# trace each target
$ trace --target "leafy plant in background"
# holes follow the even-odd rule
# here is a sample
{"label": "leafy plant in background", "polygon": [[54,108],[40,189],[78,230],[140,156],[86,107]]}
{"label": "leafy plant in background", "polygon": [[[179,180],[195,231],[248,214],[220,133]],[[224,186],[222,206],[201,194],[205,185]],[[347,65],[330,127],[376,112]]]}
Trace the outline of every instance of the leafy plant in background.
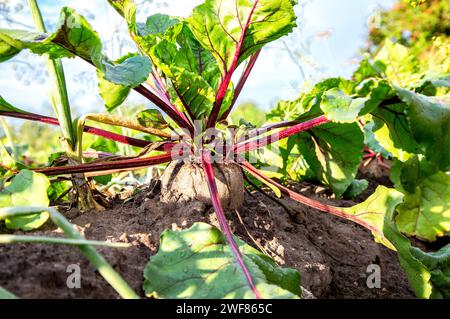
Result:
{"label": "leafy plant in background", "polygon": [[[295,101],[281,103],[267,117],[272,121],[302,121],[322,112],[334,122],[323,125],[289,138],[281,144],[279,152],[283,165],[279,167],[278,175],[295,180],[312,180],[328,186],[339,196],[357,188],[361,181],[354,179],[362,160],[365,141],[370,141],[370,147],[392,159],[391,177],[396,189],[386,190],[393,198],[400,196],[396,209],[378,206],[377,210],[386,212],[384,220],[380,219],[377,226],[396,249],[416,293],[421,297],[448,297],[448,277],[446,269],[449,260],[448,245],[440,250],[440,261],[434,260],[441,270],[432,270],[417,260],[420,250],[413,248],[407,238],[400,233],[431,242],[448,235],[450,230],[450,186],[448,141],[450,120],[449,85],[449,69],[447,63],[435,64],[433,72],[417,68],[418,63],[412,50],[400,45],[387,41],[375,57],[363,61],[350,80],[340,78],[328,79],[317,84],[311,92],[304,93]],[[364,203],[352,209],[354,213],[367,211],[367,205],[378,205],[387,200],[380,189]],[[272,157],[272,162],[281,162],[276,157]],[[440,276],[431,275],[439,271]]]}
{"label": "leafy plant in background", "polygon": [[[282,102],[269,116],[271,123],[257,129],[245,118],[238,127],[228,125],[227,120],[258,58],[263,46],[291,32],[296,25],[293,0],[220,1],[207,0],[186,19],[158,14],[149,17],[145,23],[136,22],[136,6],[133,0],[111,0],[110,3],[125,20],[138,51],[113,61],[104,55],[101,40],[85,19],[70,8],[62,8],[60,21],[53,33],[33,33],[16,30],[0,30],[0,61],[10,59],[24,49],[56,59],[78,57],[97,68],[100,94],[108,111],[112,111],[124,102],[133,89],[156,105],[167,117],[155,110],[145,110],[132,120],[110,114],[88,114],[76,120],[70,129],[76,132],[77,155],[83,159],[82,139],[85,132],[144,149],[137,157],[101,156],[99,160],[82,164],[46,168],[35,170],[48,176],[86,173],[97,176],[170,162],[166,172],[175,187],[163,184],[163,193],[191,196],[179,181],[191,181],[196,194],[213,205],[221,231],[201,223],[181,232],[166,231],[162,234],[160,251],[150,261],[145,270],[144,290],[148,296],[172,298],[205,297],[293,298],[299,297],[300,278],[296,271],[280,268],[271,260],[233,236],[223,210],[241,205],[243,197],[242,169],[249,175],[270,186],[278,196],[282,194],[307,206],[354,222],[370,230],[377,241],[396,251],[418,297],[448,297],[448,275],[449,245],[433,255],[414,248],[404,234],[430,240],[447,235],[449,230],[448,185],[450,161],[448,132],[450,117],[448,97],[440,94],[448,89],[448,74],[423,73],[403,68],[409,50],[389,42],[376,59],[363,61],[351,80],[338,78],[325,80],[295,101]],[[339,196],[348,191],[358,193],[364,184],[354,179],[363,157],[365,135],[362,126],[372,133],[377,144],[397,160],[392,171],[396,189],[380,186],[368,200],[351,208],[333,207],[290,190],[250,163],[255,151],[279,141],[283,175],[296,179],[313,179],[327,185]],[[158,137],[155,143],[84,125],[89,120],[135,130]],[[62,125],[58,120],[21,110],[0,99],[0,115]],[[28,205],[14,200],[14,182],[5,183],[3,206]],[[235,86],[231,81],[241,64],[244,68]],[[21,210],[21,218],[47,209]],[[196,183],[197,171],[205,182]],[[234,186],[224,192],[223,183]],[[217,175],[221,172],[227,178],[221,181]]]}
{"label": "leafy plant in background", "polygon": [[371,22],[371,27],[369,37],[369,48],[376,52],[383,44],[386,39],[390,39],[403,45],[410,47],[415,55],[419,57],[428,55],[433,52],[432,45],[434,38],[442,38],[445,42],[449,40],[450,19],[448,18],[450,14],[450,6],[448,1],[443,0],[421,1],[413,0],[397,1],[392,9],[386,10],[379,13]]}

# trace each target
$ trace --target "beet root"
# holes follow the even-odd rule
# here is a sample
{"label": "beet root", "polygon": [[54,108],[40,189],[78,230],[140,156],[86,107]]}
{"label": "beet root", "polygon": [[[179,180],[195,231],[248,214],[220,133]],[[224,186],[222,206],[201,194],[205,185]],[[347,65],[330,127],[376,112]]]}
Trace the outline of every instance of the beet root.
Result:
{"label": "beet root", "polygon": [[[161,179],[162,182],[161,201],[165,203],[185,203],[191,201],[200,201],[208,204],[212,204],[210,194],[204,170],[200,164],[192,163],[185,163],[180,161],[170,163]],[[244,187],[242,171],[236,164],[228,163],[219,163],[213,165],[217,188],[224,209],[236,209],[242,206],[244,199]]]}

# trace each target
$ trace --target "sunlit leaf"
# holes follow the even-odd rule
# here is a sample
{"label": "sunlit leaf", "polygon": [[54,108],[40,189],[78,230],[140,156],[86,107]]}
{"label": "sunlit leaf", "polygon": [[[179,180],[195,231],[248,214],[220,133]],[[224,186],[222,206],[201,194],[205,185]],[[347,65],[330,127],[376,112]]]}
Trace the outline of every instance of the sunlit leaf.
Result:
{"label": "sunlit leaf", "polygon": [[433,253],[425,253],[418,249],[412,246],[410,241],[400,233],[394,221],[394,213],[393,211],[386,215],[383,231],[386,237],[394,246],[397,251],[400,263],[406,273],[409,282],[417,297],[422,298],[449,298],[450,268],[450,245],[448,245],[437,252]]}
{"label": "sunlit leaf", "polygon": [[361,220],[362,220],[378,230],[378,233],[372,232],[377,242],[381,243],[387,247],[393,249],[392,243],[379,235],[384,233],[384,223],[385,217],[393,213],[398,205],[402,202],[403,194],[394,189],[392,189],[379,185],[375,192],[365,201],[355,206],[341,209],[346,213],[357,216]]}
{"label": "sunlit leaf", "polygon": [[442,171],[450,170],[450,100],[443,97],[429,97],[407,90],[397,87],[397,91],[400,97],[408,106],[405,111],[406,116],[410,125],[412,136],[423,149],[428,159],[436,163]]}
{"label": "sunlit leaf", "polygon": [[361,111],[366,105],[369,100],[368,98],[358,98],[354,99],[346,94],[341,90],[337,88],[334,88],[324,93],[322,97],[322,101],[320,105],[322,110],[329,119],[337,122],[346,123],[350,123],[355,121],[358,117]]}
{"label": "sunlit leaf", "polygon": [[393,180],[397,183],[396,187],[400,189],[405,193],[404,202],[397,208],[398,214],[395,219],[400,231],[410,236],[415,236],[429,241],[433,241],[440,237],[445,236],[450,230],[450,175],[440,171],[432,164],[428,162],[423,158],[413,157],[405,163],[396,163],[402,166],[394,171],[397,176],[393,176]]}
{"label": "sunlit leaf", "polygon": [[[12,180],[0,193],[0,208],[19,206],[48,206],[49,202],[47,190],[50,184],[47,177],[44,175],[27,170],[23,170],[18,174]],[[47,212],[25,216],[9,218],[5,219],[6,227],[10,229],[20,229],[26,231],[32,230],[40,227],[48,220],[49,216]]]}
{"label": "sunlit leaf", "polygon": [[207,48],[215,57],[223,74],[229,71],[237,52],[238,56],[237,66],[253,54],[264,45],[277,39],[291,32],[296,25],[296,17],[293,7],[294,1],[288,0],[262,0],[256,1],[246,0],[242,1],[234,0],[227,1],[215,0],[207,0],[202,4],[195,8],[192,15],[188,20],[191,29],[203,47]]}
{"label": "sunlit leaf", "polygon": [[[233,254],[224,236],[218,229],[203,223],[196,223],[191,228],[181,231],[166,230],[161,236],[161,243],[158,253],[151,258],[144,271],[145,281],[143,286],[147,296],[158,298],[227,298],[254,298],[254,294],[247,284],[246,279],[236,262]],[[296,270],[279,268],[273,260],[236,238],[237,242],[256,285],[263,298],[297,298],[300,294],[300,276]]]}

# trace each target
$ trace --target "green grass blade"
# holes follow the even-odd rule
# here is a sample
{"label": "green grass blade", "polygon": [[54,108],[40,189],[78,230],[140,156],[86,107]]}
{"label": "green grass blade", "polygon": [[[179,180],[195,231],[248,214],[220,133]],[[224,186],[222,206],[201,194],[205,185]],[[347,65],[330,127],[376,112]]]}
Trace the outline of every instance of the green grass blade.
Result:
{"label": "green grass blade", "polygon": [[57,244],[70,245],[79,246],[86,245],[106,247],[113,248],[127,248],[132,245],[125,243],[115,243],[102,241],[74,239],[61,238],[55,237],[36,236],[14,235],[0,235],[0,244],[21,243],[34,243]]}
{"label": "green grass blade", "polygon": [[[113,268],[91,245],[80,245],[78,247],[84,255],[104,278],[116,291],[123,299],[138,299],[139,297],[120,275]],[[22,216],[44,211],[48,212],[53,222],[60,228],[61,228],[69,239],[81,240],[85,240],[85,239],[66,218],[55,209],[47,207],[16,207],[12,208],[0,208],[0,220],[7,218],[18,216]]]}
{"label": "green grass blade", "polygon": [[0,286],[0,299],[18,299],[15,295],[5,289]]}
{"label": "green grass blade", "polygon": [[[51,93],[53,106],[59,122],[63,136],[70,147],[70,156],[73,153],[76,141],[76,136],[73,128],[71,112],[63,66],[61,60],[53,60],[47,57],[46,59],[46,63],[52,87]],[[37,31],[43,33],[47,32],[40,10],[35,0],[28,0],[28,4],[31,11],[35,26]]]}

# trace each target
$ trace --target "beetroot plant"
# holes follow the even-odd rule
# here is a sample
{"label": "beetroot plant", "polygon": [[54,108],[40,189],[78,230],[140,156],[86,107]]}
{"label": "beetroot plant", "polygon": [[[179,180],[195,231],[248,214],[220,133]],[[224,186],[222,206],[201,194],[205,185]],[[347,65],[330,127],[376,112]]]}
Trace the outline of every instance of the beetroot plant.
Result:
{"label": "beetroot plant", "polygon": [[[102,41],[85,19],[67,6],[61,10],[60,20],[52,33],[0,29],[0,61],[6,61],[25,49],[44,56],[58,66],[60,59],[78,57],[97,70],[100,96],[109,112],[121,105],[133,89],[157,107],[140,113],[136,119],[127,119],[109,114],[88,114],[77,119],[66,128],[71,134],[71,142],[77,158],[84,163],[34,169],[34,173],[50,176],[87,174],[92,177],[168,163],[162,182],[162,200],[169,202],[202,201],[213,205],[221,231],[205,224],[196,224],[188,230],[163,232],[159,253],[152,257],[145,271],[144,290],[148,296],[168,298],[294,298],[300,295],[299,273],[290,269],[281,269],[269,258],[232,235],[224,210],[241,207],[244,197],[244,177],[268,185],[277,196],[284,195],[311,208],[352,221],[371,231],[377,241],[398,252],[414,290],[421,297],[449,297],[448,275],[450,250],[448,245],[439,253],[429,254],[412,247],[406,235],[432,240],[446,236],[450,229],[449,203],[450,134],[450,108],[446,97],[430,97],[428,93],[448,86],[448,78],[422,74],[416,82],[405,85],[391,76],[393,66],[380,58],[364,61],[351,80],[336,78],[319,83],[310,92],[302,94],[296,101],[283,102],[269,114],[270,123],[260,128],[253,127],[247,118],[238,125],[232,125],[227,121],[264,46],[288,34],[296,27],[295,0],[207,0],[186,19],[159,14],[151,15],[144,24],[136,21],[137,8],[133,0],[109,0],[109,4],[124,18],[138,51],[114,61],[103,54]],[[338,196],[360,193],[365,184],[355,178],[370,135],[373,149],[378,147],[395,160],[395,189],[381,186],[365,202],[350,208],[333,207],[293,191],[267,174],[260,151],[277,142],[282,165],[277,173],[278,180],[287,179],[315,180],[329,187]],[[87,162],[82,149],[84,132],[143,149],[137,157],[129,158],[105,155],[93,162]],[[0,98],[0,115],[58,125],[68,122],[21,110]],[[157,137],[156,143],[128,137],[85,125],[87,120],[136,130]],[[10,199],[0,206],[35,206],[32,202],[14,202]],[[14,216],[5,213],[2,217],[14,229]],[[386,46],[385,55],[402,48]],[[15,192],[5,188],[3,195],[12,197]],[[5,175],[15,175],[16,166],[9,169]]]}

